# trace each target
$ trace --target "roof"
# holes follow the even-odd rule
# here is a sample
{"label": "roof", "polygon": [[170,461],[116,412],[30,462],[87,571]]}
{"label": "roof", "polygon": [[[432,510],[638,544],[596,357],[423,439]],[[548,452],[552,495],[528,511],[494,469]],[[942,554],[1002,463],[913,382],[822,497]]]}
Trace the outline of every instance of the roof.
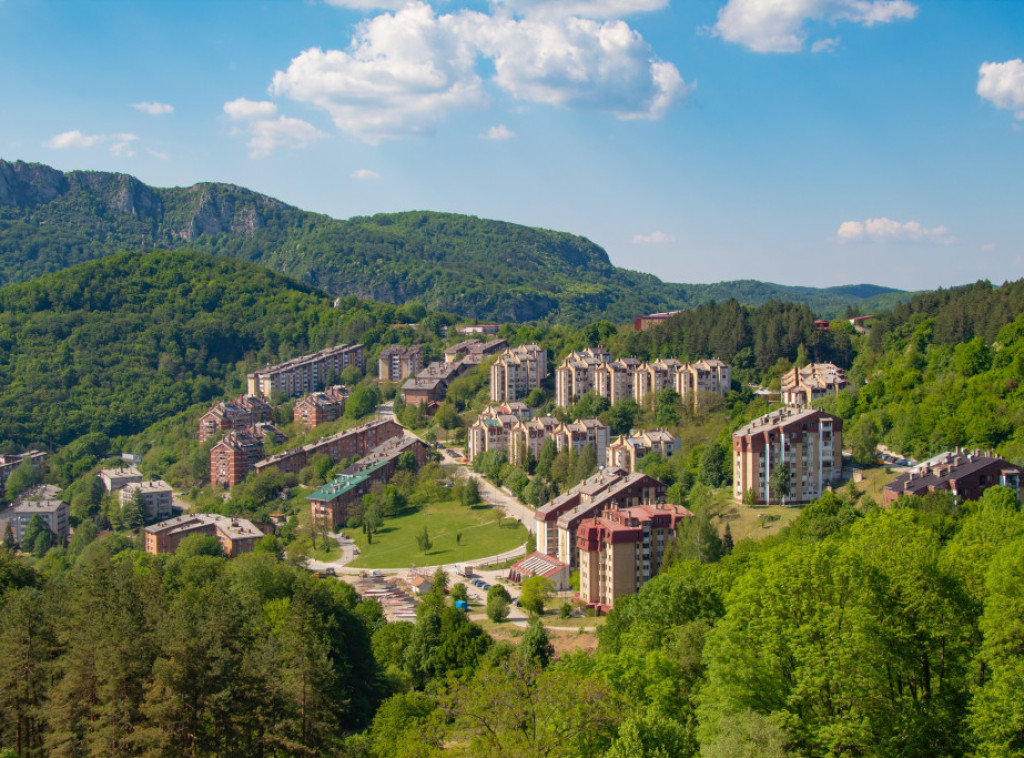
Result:
{"label": "roof", "polygon": [[811,408],[800,410],[789,408],[782,408],[760,417],[741,428],[734,433],[734,438],[761,434],[785,428],[793,424],[819,419],[826,420],[839,421],[839,419],[819,410]]}
{"label": "roof", "polygon": [[998,467],[1002,472],[1019,474],[1023,472],[1021,468],[998,456],[981,454],[980,451],[969,452],[957,450],[941,454],[921,464],[914,469],[897,477],[885,486],[885,490],[898,494],[909,494],[936,489],[954,488],[958,480],[972,475],[991,467]]}
{"label": "roof", "polygon": [[550,578],[567,569],[568,565],[549,555],[539,552],[535,552],[518,561],[510,569],[522,575],[541,576]]}

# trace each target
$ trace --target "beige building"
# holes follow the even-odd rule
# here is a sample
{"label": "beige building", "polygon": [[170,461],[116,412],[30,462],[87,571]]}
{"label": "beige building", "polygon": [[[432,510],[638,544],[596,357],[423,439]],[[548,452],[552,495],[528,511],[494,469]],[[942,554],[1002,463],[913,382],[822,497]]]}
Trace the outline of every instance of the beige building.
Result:
{"label": "beige building", "polygon": [[812,363],[801,368],[795,367],[781,378],[782,402],[787,405],[799,407],[809,407],[815,400],[841,392],[848,384],[845,372],[833,363]]}
{"label": "beige building", "polygon": [[638,404],[642,404],[645,398],[649,394],[657,395],[657,393],[665,389],[674,389],[676,376],[679,369],[683,364],[678,360],[671,358],[660,358],[656,360],[642,364],[637,371],[634,380],[634,398]]}
{"label": "beige building", "polygon": [[682,364],[676,372],[675,385],[676,392],[684,399],[692,399],[695,408],[699,404],[701,395],[714,393],[724,396],[731,390],[731,367],[718,359],[704,359],[691,364]]}
{"label": "beige building", "polygon": [[559,452],[572,447],[578,455],[588,445],[593,446],[598,464],[603,460],[609,437],[609,428],[597,419],[584,419],[567,424],[551,416],[532,418],[521,418],[503,411],[510,409],[501,406],[486,409],[467,431],[467,444],[470,460],[480,453],[490,450],[501,450],[508,454],[509,461],[517,465],[522,465],[529,454],[536,460],[545,441],[550,437]]}
{"label": "beige building", "polygon": [[140,471],[132,466],[121,466],[116,468],[101,470],[97,475],[103,483],[104,488],[109,494],[117,491],[129,484],[142,482],[143,477]]}
{"label": "beige building", "polygon": [[398,382],[419,372],[423,366],[423,347],[419,345],[414,345],[408,348],[398,345],[391,345],[380,352],[378,360],[378,366],[379,380],[383,382]]}
{"label": "beige building", "polygon": [[564,408],[578,401],[583,394],[596,388],[597,374],[598,370],[611,360],[611,355],[601,348],[588,348],[582,351],[574,351],[565,358],[556,370],[556,406]]}
{"label": "beige building", "polygon": [[581,522],[576,532],[576,544],[579,560],[580,584],[580,598],[589,605],[605,610],[611,609],[619,596],[636,594],[644,584],[660,572],[665,552],[675,536],[680,520],[694,516],[686,508],[676,505],[644,506],[605,510],[600,517],[586,519]]}
{"label": "beige building", "polygon": [[620,436],[608,444],[606,451],[605,463],[610,468],[618,468],[628,471],[635,471],[637,463],[646,455],[651,452],[657,452],[667,458],[681,449],[681,440],[665,430],[647,430]]}
{"label": "beige building", "polygon": [[364,370],[364,346],[360,344],[341,344],[315,353],[290,360],[247,375],[248,394],[270,398],[275,391],[287,396],[298,396],[310,393],[326,386],[332,377],[339,377],[344,369],[351,365],[357,366],[360,370]]}
{"label": "beige building", "polygon": [[[818,410],[783,408],[756,419],[733,434],[734,478],[734,499],[741,503],[746,492],[753,491],[756,504],[798,504],[811,502],[821,496],[825,488],[840,482],[842,475],[842,420]],[[788,495],[775,496],[770,487],[772,472],[781,465],[788,471]]]}
{"label": "beige building", "polygon": [[125,485],[119,492],[119,502],[122,509],[138,492],[140,498],[145,520],[149,522],[170,518],[173,512],[173,499],[172,488],[164,481],[159,479],[146,482],[133,482]]}
{"label": "beige building", "polygon": [[492,402],[516,401],[525,398],[532,390],[540,387],[547,374],[547,352],[534,343],[513,348],[507,348],[491,366],[490,398]]}

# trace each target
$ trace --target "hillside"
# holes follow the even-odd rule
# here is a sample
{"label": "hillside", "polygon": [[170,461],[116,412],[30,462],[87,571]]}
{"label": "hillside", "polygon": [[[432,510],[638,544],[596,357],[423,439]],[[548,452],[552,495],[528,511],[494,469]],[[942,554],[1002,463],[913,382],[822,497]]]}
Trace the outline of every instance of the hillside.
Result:
{"label": "hillside", "polygon": [[430,308],[486,320],[521,321],[544,319],[574,324],[603,318],[621,323],[641,314],[733,299],[755,306],[773,300],[804,302],[819,315],[839,315],[850,305],[863,311],[889,307],[908,295],[872,285],[822,289],[783,286],[747,280],[706,285],[664,283],[656,276],[614,267],[603,249],[581,236],[456,214],[414,211],[337,220],[296,208],[235,185],[203,183],[187,188],[155,189],[125,174],[79,171],[64,173],[40,164],[0,161],[0,285],[19,282],[119,251],[188,248],[258,263],[338,295],[353,295],[397,304],[417,299]]}
{"label": "hillside", "polygon": [[191,251],[115,254],[25,283],[0,289],[0,443],[60,446],[83,434],[98,432],[111,437],[132,434],[191,405],[240,389],[245,371],[268,361],[291,357],[340,342],[363,342],[372,345],[386,333],[379,325],[395,321],[397,308],[354,300],[334,309],[328,295],[255,265]]}

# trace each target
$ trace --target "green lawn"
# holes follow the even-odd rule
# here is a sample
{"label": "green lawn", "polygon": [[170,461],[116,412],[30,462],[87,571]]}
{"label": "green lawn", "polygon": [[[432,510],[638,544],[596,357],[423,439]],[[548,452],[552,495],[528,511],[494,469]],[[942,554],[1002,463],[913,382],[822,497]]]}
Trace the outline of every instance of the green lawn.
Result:
{"label": "green lawn", "polygon": [[[382,529],[374,535],[372,544],[367,544],[366,536],[359,530],[346,530],[354,539],[362,554],[348,565],[358,568],[403,568],[413,564],[418,566],[435,565],[473,560],[511,550],[523,544],[527,538],[527,530],[513,519],[505,518],[503,526],[498,527],[496,520],[499,510],[489,507],[466,507],[455,501],[427,505],[415,512],[385,520]],[[416,538],[426,525],[433,545],[426,554],[420,551]],[[456,545],[456,533],[461,533],[461,545]]]}

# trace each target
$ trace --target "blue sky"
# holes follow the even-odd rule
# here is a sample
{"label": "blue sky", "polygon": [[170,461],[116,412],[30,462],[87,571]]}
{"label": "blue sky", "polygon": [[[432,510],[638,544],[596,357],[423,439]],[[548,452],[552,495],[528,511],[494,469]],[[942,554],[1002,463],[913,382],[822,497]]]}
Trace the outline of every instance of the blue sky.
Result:
{"label": "blue sky", "polygon": [[972,0],[507,0],[469,3],[386,0],[169,2],[0,0],[0,157],[43,162],[58,168],[123,171],[159,187],[213,180],[236,183],[338,218],[414,208],[464,213],[579,233],[605,247],[614,263],[681,283],[747,278],[816,286],[869,282],[916,290],[989,278],[996,282],[1024,277],[1024,2]]}

